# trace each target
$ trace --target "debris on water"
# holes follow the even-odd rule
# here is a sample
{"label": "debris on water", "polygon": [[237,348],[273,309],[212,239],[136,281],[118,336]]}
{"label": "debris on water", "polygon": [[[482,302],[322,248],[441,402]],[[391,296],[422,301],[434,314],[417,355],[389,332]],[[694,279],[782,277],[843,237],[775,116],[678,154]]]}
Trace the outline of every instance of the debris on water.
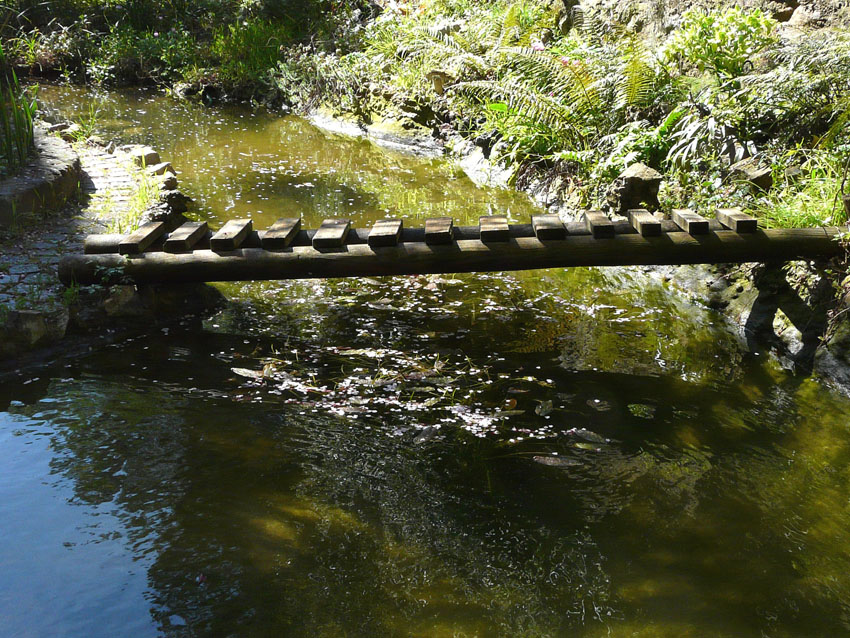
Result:
{"label": "debris on water", "polygon": [[656,407],[648,404],[628,404],[628,409],[632,415],[640,418],[649,419],[654,418]]}
{"label": "debris on water", "polygon": [[575,448],[583,450],[592,451],[600,451],[600,448],[595,444],[587,442],[578,441],[572,444]]}
{"label": "debris on water", "polygon": [[553,410],[553,401],[549,400],[539,402],[535,409],[535,413],[540,416],[546,416],[550,414]]}
{"label": "debris on water", "polygon": [[427,426],[418,433],[414,439],[414,443],[420,444],[430,440],[434,438],[439,431],[440,427],[438,426]]}
{"label": "debris on water", "polygon": [[565,433],[573,435],[592,443],[610,443],[611,440],[584,428],[572,428]]}
{"label": "debris on water", "polygon": [[589,406],[599,411],[607,411],[611,409],[611,404],[607,401],[599,399],[590,399],[585,403]]}
{"label": "debris on water", "polygon": [[582,465],[581,461],[566,457],[536,455],[532,457],[534,462],[547,466],[561,468],[566,468],[580,466]]}
{"label": "debris on water", "polygon": [[264,378],[264,372],[261,370],[249,370],[251,369],[232,367],[231,371],[240,376],[251,379],[255,379],[260,380]]}

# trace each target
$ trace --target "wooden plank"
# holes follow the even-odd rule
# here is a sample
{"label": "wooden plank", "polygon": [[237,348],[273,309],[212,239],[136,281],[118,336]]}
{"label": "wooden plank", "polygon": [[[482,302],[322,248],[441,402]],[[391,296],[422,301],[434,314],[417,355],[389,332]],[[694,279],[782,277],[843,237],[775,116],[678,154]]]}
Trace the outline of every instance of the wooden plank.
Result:
{"label": "wooden plank", "polygon": [[756,232],[758,225],[757,219],[745,214],[739,208],[733,208],[729,209],[718,209],[716,214],[717,218],[723,226],[738,233],[752,233]]}
{"label": "wooden plank", "polygon": [[130,255],[142,253],[152,244],[166,233],[166,224],[163,222],[148,222],[140,227],[120,242],[118,252],[122,255]]}
{"label": "wooden plank", "polygon": [[431,245],[448,244],[452,242],[453,236],[453,218],[449,217],[427,218],[425,224],[425,243]]}
{"label": "wooden plank", "polygon": [[236,250],[252,230],[252,221],[249,219],[237,219],[227,221],[223,227],[211,237],[210,246],[213,251],[223,251]]}
{"label": "wooden plank", "polygon": [[494,242],[507,241],[510,237],[510,230],[506,216],[498,215],[493,216],[481,216],[479,219],[480,239],[484,242]]}
{"label": "wooden plank", "polygon": [[169,235],[164,244],[164,250],[168,252],[182,252],[191,250],[208,232],[208,226],[206,222],[186,222]]}
{"label": "wooden plank", "polygon": [[657,219],[646,209],[630,209],[628,212],[628,219],[633,228],[643,237],[655,237],[661,235],[661,222]]}
{"label": "wooden plank", "polygon": [[678,227],[692,235],[702,235],[709,233],[709,222],[708,220],[689,209],[673,209],[671,213],[671,217]]}
{"label": "wooden plank", "polygon": [[565,238],[567,233],[566,228],[558,215],[554,214],[547,214],[543,215],[532,215],[532,227],[537,238],[542,241],[551,240],[560,240]]}
{"label": "wooden plank", "polygon": [[59,265],[59,277],[64,284],[74,281],[81,285],[100,282],[104,277],[122,272],[138,283],[261,280],[423,274],[427,273],[482,272],[556,267],[780,261],[804,258],[829,257],[843,254],[844,248],[836,239],[844,230],[838,227],[800,229],[764,229],[757,233],[741,234],[728,230],[715,231],[698,239],[685,232],[667,233],[657,238],[645,238],[636,233],[619,235],[601,242],[588,235],[570,235],[563,241],[542,242],[532,236],[487,245],[477,240],[461,240],[446,246],[429,246],[419,242],[402,242],[377,253],[365,244],[348,244],[345,251],[323,252],[308,246],[294,246],[291,251],[268,251],[248,248],[232,253],[217,253],[206,250],[177,254],[154,250],[131,260],[117,254],[77,255],[63,258]]}
{"label": "wooden plank", "polygon": [[279,250],[288,248],[298,233],[301,229],[301,218],[280,218],[267,230],[262,239],[262,247],[267,250]]}
{"label": "wooden plank", "polygon": [[366,241],[371,248],[393,246],[397,245],[402,231],[402,220],[397,219],[378,220],[373,226]]}
{"label": "wooden plank", "polygon": [[610,238],[614,237],[615,231],[613,223],[605,214],[600,211],[586,211],[584,214],[585,223],[587,227],[594,239],[606,238]]}
{"label": "wooden plank", "polygon": [[343,246],[349,233],[351,226],[350,220],[346,219],[327,219],[322,222],[320,227],[313,236],[312,242],[313,248],[338,248]]}

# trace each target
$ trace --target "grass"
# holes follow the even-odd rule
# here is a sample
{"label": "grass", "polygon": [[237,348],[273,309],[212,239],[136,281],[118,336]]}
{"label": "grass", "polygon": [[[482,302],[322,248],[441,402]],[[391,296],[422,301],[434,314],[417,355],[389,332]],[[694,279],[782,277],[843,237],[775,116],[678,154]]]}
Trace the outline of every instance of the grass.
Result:
{"label": "grass", "polygon": [[7,78],[0,76],[0,176],[14,174],[25,166],[34,148],[34,119],[38,106],[36,95],[37,88],[21,88],[15,74],[12,70]]}
{"label": "grass", "polygon": [[[800,228],[818,226],[841,225],[848,221],[841,197],[841,187],[844,177],[842,164],[834,154],[826,152],[809,151],[788,154],[790,170],[780,164],[774,171],[774,189],[754,201],[751,210],[765,227]],[[801,159],[799,165],[793,162]]]}
{"label": "grass", "polygon": [[118,212],[113,206],[112,210],[114,214],[109,224],[108,232],[113,233],[127,234],[135,230],[139,225],[144,214],[152,205],[156,204],[159,198],[159,189],[156,179],[143,170],[131,171],[136,181],[136,189],[127,204],[127,209]]}

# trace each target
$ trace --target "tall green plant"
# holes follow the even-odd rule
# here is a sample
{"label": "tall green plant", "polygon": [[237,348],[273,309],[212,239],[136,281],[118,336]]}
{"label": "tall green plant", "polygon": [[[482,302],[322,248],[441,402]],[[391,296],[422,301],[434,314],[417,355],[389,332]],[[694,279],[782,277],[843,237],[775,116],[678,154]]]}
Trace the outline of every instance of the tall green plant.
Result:
{"label": "tall green plant", "polygon": [[34,146],[34,119],[37,108],[36,89],[21,88],[15,73],[11,70],[8,80],[0,77],[0,169],[3,173],[12,174],[25,165]]}

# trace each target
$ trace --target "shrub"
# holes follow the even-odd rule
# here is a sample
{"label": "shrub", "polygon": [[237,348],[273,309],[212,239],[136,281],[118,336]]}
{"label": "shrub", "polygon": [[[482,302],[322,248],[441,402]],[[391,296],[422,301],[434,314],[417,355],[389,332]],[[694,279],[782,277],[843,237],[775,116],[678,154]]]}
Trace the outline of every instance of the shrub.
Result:
{"label": "shrub", "polygon": [[215,33],[211,52],[219,59],[222,78],[238,85],[258,81],[275,68],[280,57],[282,48],[291,42],[291,30],[289,25],[268,21],[264,19],[252,19],[222,27]]}
{"label": "shrub", "polygon": [[683,61],[695,67],[701,72],[708,70],[721,79],[736,78],[751,69],[753,59],[767,47],[777,42],[776,28],[777,22],[757,9],[748,12],[736,6],[725,10],[708,13],[692,9],[685,13],[682,24],[665,47],[665,56],[668,61],[676,63]]}

